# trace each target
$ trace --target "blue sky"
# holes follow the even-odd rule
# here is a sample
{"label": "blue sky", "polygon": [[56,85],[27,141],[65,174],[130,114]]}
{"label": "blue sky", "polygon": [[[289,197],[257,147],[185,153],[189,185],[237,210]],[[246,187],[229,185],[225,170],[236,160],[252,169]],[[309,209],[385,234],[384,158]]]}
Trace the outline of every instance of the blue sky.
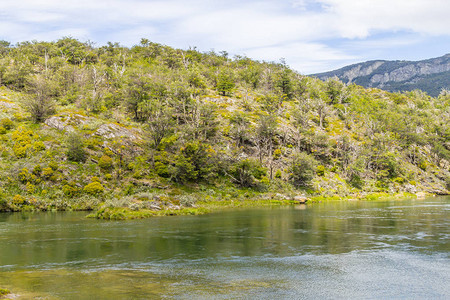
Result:
{"label": "blue sky", "polygon": [[225,1],[199,0],[0,0],[0,38],[14,43],[27,40],[50,41],[69,35],[84,41],[90,40],[101,46],[109,41],[131,46],[139,43],[141,38],[183,49],[196,46],[200,51],[226,51],[233,55],[245,55],[258,60],[279,61],[282,57],[293,68],[303,74],[307,74],[331,70],[353,63],[376,59],[416,60],[440,56],[450,52],[450,0],[229,0]]}

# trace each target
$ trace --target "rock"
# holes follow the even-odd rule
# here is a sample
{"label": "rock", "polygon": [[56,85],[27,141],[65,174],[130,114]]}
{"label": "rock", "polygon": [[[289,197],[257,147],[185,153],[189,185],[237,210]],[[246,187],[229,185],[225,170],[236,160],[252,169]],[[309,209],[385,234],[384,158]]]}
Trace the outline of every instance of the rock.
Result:
{"label": "rock", "polygon": [[294,202],[298,204],[302,204],[306,203],[309,199],[306,197],[302,195],[298,195],[294,197],[293,200]]}
{"label": "rock", "polygon": [[138,140],[139,138],[135,131],[122,126],[115,124],[111,123],[109,124],[104,124],[99,127],[96,131],[95,134],[102,137],[110,139],[117,138],[126,138],[132,140]]}
{"label": "rock", "polygon": [[287,200],[290,199],[286,196],[282,194],[278,193],[276,193],[274,197],[276,199]]}
{"label": "rock", "polygon": [[75,126],[86,124],[88,122],[88,118],[79,114],[74,114],[72,115],[68,114],[64,114],[62,115],[52,116],[45,121],[45,125],[60,130],[64,130],[68,132],[74,132],[75,130]]}
{"label": "rock", "polygon": [[160,207],[156,205],[149,205],[148,208],[154,210],[161,210],[161,207]]}
{"label": "rock", "polygon": [[424,192],[418,192],[417,194],[416,192],[417,199],[425,199],[425,198],[427,194]]}
{"label": "rock", "polygon": [[0,102],[0,106],[2,106],[6,108],[15,108],[18,106],[15,103],[7,101],[8,100],[1,99]]}
{"label": "rock", "polygon": [[409,184],[405,184],[405,186],[404,187],[406,192],[411,193],[415,193],[417,192],[417,188],[413,185]]}

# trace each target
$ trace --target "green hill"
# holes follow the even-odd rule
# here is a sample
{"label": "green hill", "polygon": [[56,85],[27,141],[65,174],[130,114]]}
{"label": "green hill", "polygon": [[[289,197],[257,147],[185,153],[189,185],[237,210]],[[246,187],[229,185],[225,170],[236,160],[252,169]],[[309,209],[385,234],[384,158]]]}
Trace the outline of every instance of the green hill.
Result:
{"label": "green hill", "polygon": [[417,91],[398,94],[352,85],[347,86],[333,79],[323,81],[298,74],[283,64],[259,62],[243,57],[228,58],[226,53],[202,53],[194,49],[180,50],[143,40],[139,45],[129,48],[114,44],[98,47],[69,38],[64,38],[55,42],[24,42],[11,47],[7,42],[0,43],[0,154],[0,211],[69,209],[98,210],[97,217],[123,219],[127,213],[139,217],[157,214],[198,213],[205,203],[219,206],[230,202],[244,205],[249,200],[284,200],[302,194],[312,197],[368,197],[369,193],[425,192],[448,194],[450,152],[448,115],[450,95],[443,93],[435,99]]}

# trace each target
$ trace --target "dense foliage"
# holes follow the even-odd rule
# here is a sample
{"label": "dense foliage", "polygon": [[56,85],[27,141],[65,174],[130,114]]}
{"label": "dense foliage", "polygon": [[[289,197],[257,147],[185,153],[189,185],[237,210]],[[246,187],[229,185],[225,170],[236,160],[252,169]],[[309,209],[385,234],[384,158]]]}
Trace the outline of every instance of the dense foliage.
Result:
{"label": "dense foliage", "polygon": [[18,210],[28,207],[41,208],[91,208],[108,199],[119,199],[145,192],[159,193],[172,197],[193,191],[224,197],[238,197],[240,193],[267,192],[294,192],[297,187],[311,193],[330,195],[348,195],[362,192],[427,191],[445,193],[449,183],[450,142],[450,94],[444,91],[435,99],[420,91],[393,93],[344,84],[336,79],[330,79],[325,82],[302,75],[292,70],[284,63],[257,62],[241,56],[230,58],[226,52],[201,53],[195,49],[181,50],[142,40],[140,44],[129,48],[112,43],[99,47],[70,38],[63,38],[55,42],[25,42],[12,46],[6,42],[0,43],[0,91],[1,183],[0,209]]}

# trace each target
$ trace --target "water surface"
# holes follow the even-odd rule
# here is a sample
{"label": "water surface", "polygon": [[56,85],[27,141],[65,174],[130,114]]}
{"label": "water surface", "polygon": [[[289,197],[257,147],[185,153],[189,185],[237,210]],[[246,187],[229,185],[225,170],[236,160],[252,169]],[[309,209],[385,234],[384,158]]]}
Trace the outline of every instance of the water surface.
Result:
{"label": "water surface", "polygon": [[294,299],[317,298],[325,299],[354,298],[377,299],[407,298],[450,299],[449,219],[450,197],[437,197],[429,199],[381,202],[337,202],[300,206],[231,210],[200,216],[165,217],[133,221],[100,221],[85,218],[86,213],[73,212],[0,214],[0,287],[6,287],[22,298],[42,297],[46,299],[145,299],[150,298],[217,299]]}

